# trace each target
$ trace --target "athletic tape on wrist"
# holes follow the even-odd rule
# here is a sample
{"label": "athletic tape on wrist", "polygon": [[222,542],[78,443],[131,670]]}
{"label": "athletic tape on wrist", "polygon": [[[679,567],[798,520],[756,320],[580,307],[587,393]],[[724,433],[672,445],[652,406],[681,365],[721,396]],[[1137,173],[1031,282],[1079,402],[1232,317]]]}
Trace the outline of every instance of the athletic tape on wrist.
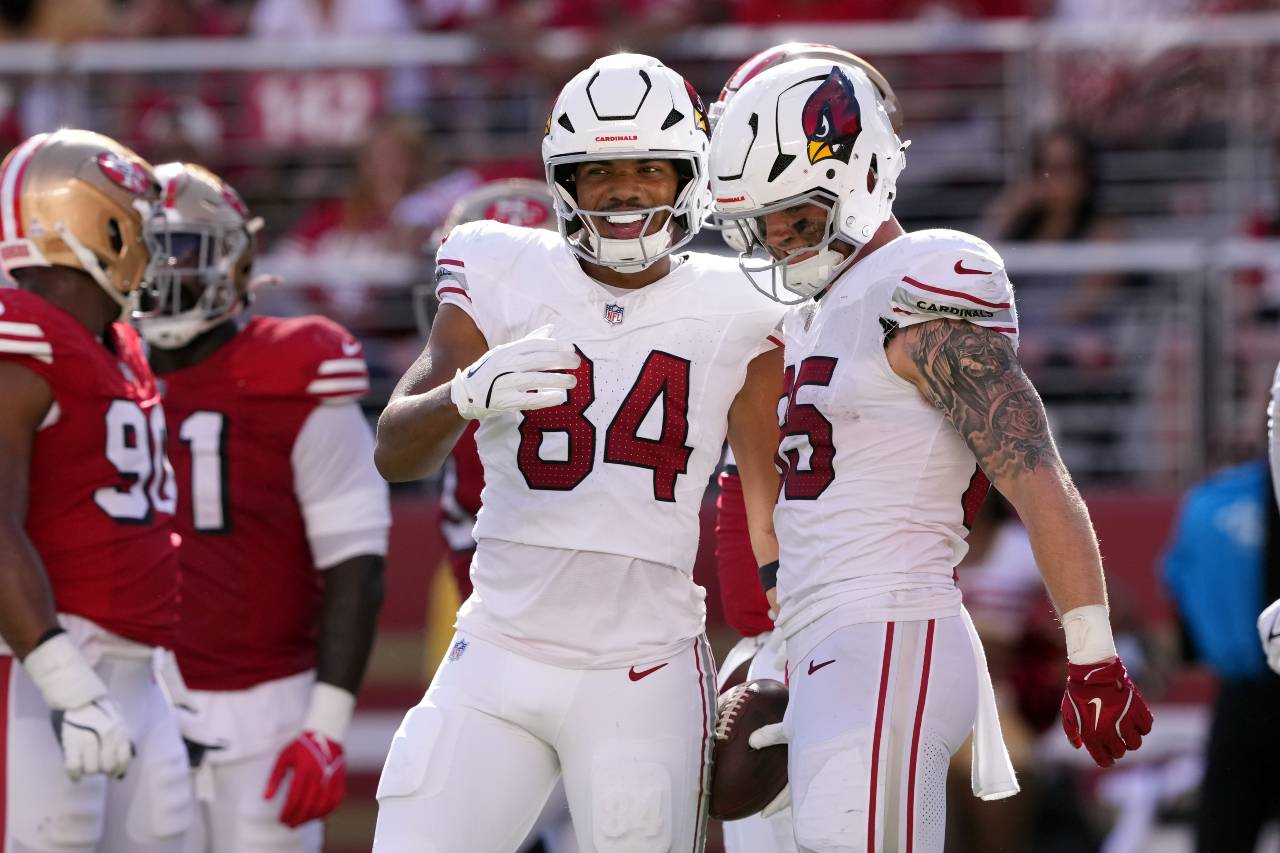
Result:
{"label": "athletic tape on wrist", "polygon": [[1099,604],[1079,607],[1065,613],[1061,620],[1064,629],[1069,663],[1079,665],[1096,663],[1116,657],[1117,653],[1109,620],[1109,612],[1106,605]]}
{"label": "athletic tape on wrist", "polygon": [[328,683],[318,682],[312,688],[310,707],[303,726],[304,730],[315,731],[333,741],[341,743],[350,724],[356,699],[349,691]]}
{"label": "athletic tape on wrist", "polygon": [[107,695],[107,688],[66,632],[59,632],[42,642],[22,660],[22,665],[39,690],[47,705],[54,710],[68,710],[81,707]]}

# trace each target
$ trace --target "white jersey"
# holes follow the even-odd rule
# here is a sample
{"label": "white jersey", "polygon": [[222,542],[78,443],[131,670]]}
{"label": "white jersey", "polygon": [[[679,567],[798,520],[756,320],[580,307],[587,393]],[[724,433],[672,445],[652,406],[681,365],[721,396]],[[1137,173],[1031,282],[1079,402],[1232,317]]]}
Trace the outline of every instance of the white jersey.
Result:
{"label": "white jersey", "polygon": [[[542,649],[544,658],[562,664],[604,666],[613,652],[626,655],[631,632],[622,626],[608,638],[579,631],[571,608],[617,607],[623,621],[651,606],[660,623],[688,625],[696,607],[696,631],[682,627],[669,641],[685,641],[702,630],[702,594],[690,580],[699,536],[699,508],[726,436],[728,410],[742,385],[750,359],[776,346],[781,307],[754,291],[731,259],[699,254],[680,255],[670,275],[636,291],[609,288],[588,277],[559,234],[484,221],[458,226],[437,255],[437,295],[471,315],[490,347],[518,339],[548,323],[553,338],[574,343],[582,358],[567,404],[549,409],[486,417],[475,435],[486,476],[475,533],[480,553],[473,568],[475,598],[460,616],[459,629],[478,607],[501,612],[504,638]],[[620,585],[606,590],[608,578],[583,583],[583,559],[565,561],[542,550],[595,554],[595,564],[630,568],[613,572]],[[633,587],[622,580],[639,565],[665,567],[668,587],[662,595],[648,594],[653,579]],[[497,555],[489,540],[529,546],[529,563],[513,561],[510,549],[501,549],[503,566],[482,574],[485,553]],[[539,602],[559,599],[569,618],[547,618],[548,608],[525,604],[532,584],[540,591]],[[489,583],[480,575],[496,571],[506,575],[501,582]],[[671,600],[689,602],[673,614]]]}
{"label": "white jersey", "polygon": [[898,328],[940,318],[961,319],[1017,337],[1017,318],[1011,286],[999,255],[983,241],[958,231],[930,230],[903,235],[850,268],[819,301],[794,308],[784,320],[787,395],[779,407],[784,430],[778,455],[786,473],[774,519],[780,546],[778,628],[790,639],[838,606],[855,621],[929,619],[958,613],[961,599],[953,571],[966,552],[967,525],[989,486],[972,452],[942,412],[930,405],[916,387],[893,372],[885,352],[885,338]]}

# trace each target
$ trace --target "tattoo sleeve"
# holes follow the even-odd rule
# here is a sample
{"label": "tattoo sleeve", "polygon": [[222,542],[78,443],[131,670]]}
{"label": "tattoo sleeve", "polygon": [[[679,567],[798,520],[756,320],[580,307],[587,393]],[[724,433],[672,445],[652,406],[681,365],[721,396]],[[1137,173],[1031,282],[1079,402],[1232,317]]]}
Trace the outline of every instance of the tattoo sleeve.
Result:
{"label": "tattoo sleeve", "polygon": [[944,413],[971,448],[985,472],[996,482],[1059,463],[1042,401],[1017,360],[1011,341],[1003,334],[966,322],[940,319],[902,330],[910,357],[923,378],[921,389],[929,401]]}

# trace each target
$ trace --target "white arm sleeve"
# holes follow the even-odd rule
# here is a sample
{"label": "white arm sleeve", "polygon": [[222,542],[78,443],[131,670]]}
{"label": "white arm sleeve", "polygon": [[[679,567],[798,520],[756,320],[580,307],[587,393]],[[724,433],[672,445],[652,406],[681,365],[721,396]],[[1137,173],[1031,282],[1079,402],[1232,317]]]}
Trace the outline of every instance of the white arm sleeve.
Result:
{"label": "white arm sleeve", "polygon": [[372,432],[358,404],[318,405],[307,418],[294,444],[291,457],[295,492],[304,520],[316,568],[325,570],[356,555],[386,555],[390,520],[388,487],[373,464],[374,442]]}
{"label": "white arm sleeve", "polygon": [[1280,503],[1280,433],[1276,421],[1280,413],[1280,364],[1277,369],[1273,379],[1270,401],[1268,407],[1268,448],[1271,472],[1276,499]]}

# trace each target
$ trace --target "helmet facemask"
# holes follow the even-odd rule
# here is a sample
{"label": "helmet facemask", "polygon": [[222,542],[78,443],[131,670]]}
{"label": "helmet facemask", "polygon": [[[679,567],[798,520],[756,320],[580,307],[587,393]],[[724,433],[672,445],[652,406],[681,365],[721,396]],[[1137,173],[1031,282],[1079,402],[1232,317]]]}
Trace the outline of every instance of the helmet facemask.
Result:
{"label": "helmet facemask", "polygon": [[148,222],[146,237],[151,257],[134,317],[144,337],[153,345],[163,349],[177,349],[185,346],[198,336],[238,314],[248,302],[248,294],[237,284],[247,276],[247,260],[253,237],[246,229],[195,223],[169,224],[161,211]]}
{"label": "helmet facemask", "polygon": [[[703,215],[704,205],[698,197],[700,187],[706,180],[695,157],[660,157],[648,152],[625,155],[612,155],[606,159],[670,159],[678,174],[677,191],[673,204],[627,210],[599,211],[579,208],[573,172],[578,163],[603,160],[601,156],[560,158],[548,166],[548,181],[552,188],[559,231],[575,254],[585,261],[613,268],[625,273],[640,272],[686,245],[698,232],[692,220]],[[631,238],[604,238],[592,217],[626,219],[628,223],[640,222],[638,236]],[[655,222],[660,223],[654,231]]]}
{"label": "helmet facemask", "polygon": [[[863,244],[852,244],[838,232],[839,202],[824,190],[813,190],[742,214],[720,214],[727,240],[732,233],[734,242],[746,246],[739,254],[739,267],[757,289],[770,298],[787,305],[798,304],[821,293],[854,262]],[[767,216],[798,207],[808,207],[825,212],[821,222],[811,222],[800,236],[806,240],[804,245],[784,251],[771,248],[767,240]],[[837,242],[852,251],[841,252],[834,247]]]}

